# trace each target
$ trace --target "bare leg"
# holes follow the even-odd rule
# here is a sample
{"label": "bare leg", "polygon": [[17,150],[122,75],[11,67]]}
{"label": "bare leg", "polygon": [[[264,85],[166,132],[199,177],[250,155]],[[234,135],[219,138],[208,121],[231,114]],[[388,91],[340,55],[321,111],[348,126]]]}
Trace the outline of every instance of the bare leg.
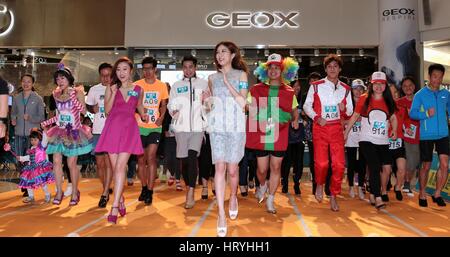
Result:
{"label": "bare leg", "polygon": [[149,190],[153,190],[157,172],[157,159],[156,152],[157,154],[158,145],[156,144],[150,144],[145,150],[145,152],[148,168],[147,170],[149,170],[147,179],[148,188]]}
{"label": "bare leg", "polygon": [[77,157],[79,156],[76,156],[72,157],[68,157],[67,159],[68,167],[69,165],[70,174],[72,182],[72,189],[73,187],[72,194],[72,199],[78,199],[78,186],[80,174],[80,172],[77,166]]}
{"label": "bare leg", "polygon": [[426,199],[426,195],[425,191],[426,185],[428,178],[428,173],[431,167],[431,162],[423,162],[422,165],[422,167],[419,172],[419,182],[420,186],[419,197],[421,199]]}
{"label": "bare leg", "polygon": [[260,185],[265,185],[267,174],[269,167],[269,156],[265,156],[263,157],[257,157],[257,177],[259,181]]}
{"label": "bare leg", "polygon": [[[148,171],[146,167],[146,159],[144,154],[137,156],[138,164],[138,178],[140,179],[142,186],[143,187],[147,186],[148,180]],[[114,174],[115,174],[114,170],[113,173]]]}
{"label": "bare leg", "polygon": [[404,183],[406,171],[406,159],[404,158],[399,158],[396,160],[397,166],[397,179],[395,189],[397,191],[401,191],[402,187]]}
{"label": "bare leg", "polygon": [[57,199],[61,199],[62,195],[60,194],[64,193],[62,191],[63,176],[62,161],[62,154],[60,153],[54,153],[53,156],[53,167],[55,174],[56,184],[57,192],[55,198]]}
{"label": "bare leg", "polygon": [[271,156],[270,159],[270,177],[269,194],[274,196],[280,183],[281,169],[281,165],[283,158],[284,157],[277,157]]}
{"label": "bare leg", "polygon": [[445,185],[447,181],[448,173],[448,155],[445,155],[441,154],[440,156],[439,154],[439,159],[440,163],[439,164],[439,168],[436,175],[436,188],[434,196],[436,197],[440,197],[441,196],[441,192]]}
{"label": "bare leg", "polygon": [[388,181],[390,178],[391,171],[392,169],[391,165],[384,165],[382,166],[381,181],[381,194],[383,195],[387,194],[387,187]]}
{"label": "bare leg", "polygon": [[[122,153],[118,154],[109,154],[114,174],[114,196],[113,207],[118,207],[122,196],[123,195],[123,191],[126,174],[126,169],[128,160],[131,154],[127,153]],[[118,208],[112,208],[111,210],[111,214],[116,216],[118,212]]]}
{"label": "bare leg", "polygon": [[215,174],[214,178],[216,197],[218,209],[218,214],[219,218],[218,225],[220,227],[225,227],[226,225],[226,217],[224,207],[224,198],[226,183],[226,165],[224,162],[220,162],[215,164]]}
{"label": "bare leg", "polygon": [[238,164],[234,164],[229,163],[227,166],[229,174],[230,180],[230,190],[229,209],[232,210],[236,210],[238,209],[237,202],[237,193],[239,181],[239,168]]}

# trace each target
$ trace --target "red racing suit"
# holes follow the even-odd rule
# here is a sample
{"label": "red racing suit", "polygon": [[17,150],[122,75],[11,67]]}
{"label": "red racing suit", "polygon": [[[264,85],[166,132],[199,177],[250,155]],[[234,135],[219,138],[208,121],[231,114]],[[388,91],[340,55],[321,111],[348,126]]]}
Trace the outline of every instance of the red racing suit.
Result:
{"label": "red racing suit", "polygon": [[[341,193],[341,185],[345,168],[345,160],[344,149],[345,143],[343,133],[344,129],[342,121],[349,118],[353,112],[353,108],[349,86],[339,80],[336,85],[325,77],[324,79],[311,83],[304,106],[304,111],[314,122],[312,131],[314,148],[314,156],[315,182],[319,185],[325,184],[331,156],[332,170],[332,174],[330,186],[331,195],[335,196]],[[326,125],[322,126],[316,122],[321,117],[327,121]],[[345,108],[341,112],[338,103],[344,104]]]}

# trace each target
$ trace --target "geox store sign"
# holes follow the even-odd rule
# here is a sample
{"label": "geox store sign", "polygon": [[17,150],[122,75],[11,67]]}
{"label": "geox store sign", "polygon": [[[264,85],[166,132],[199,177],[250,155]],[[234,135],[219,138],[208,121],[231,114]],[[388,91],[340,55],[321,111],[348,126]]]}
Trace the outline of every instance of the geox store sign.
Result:
{"label": "geox store sign", "polygon": [[14,25],[14,15],[12,11],[10,10],[8,10],[7,6],[3,4],[0,4],[0,37],[7,35],[12,29]]}
{"label": "geox store sign", "polygon": [[277,29],[285,27],[292,28],[298,28],[299,24],[293,19],[298,16],[299,12],[294,11],[286,14],[281,12],[266,12],[268,11],[254,12],[240,11],[238,12],[233,12],[229,13],[223,12],[214,12],[209,14],[206,18],[206,22],[209,27],[216,29],[224,28],[228,27],[235,28],[260,28],[264,29],[271,28],[275,28]]}

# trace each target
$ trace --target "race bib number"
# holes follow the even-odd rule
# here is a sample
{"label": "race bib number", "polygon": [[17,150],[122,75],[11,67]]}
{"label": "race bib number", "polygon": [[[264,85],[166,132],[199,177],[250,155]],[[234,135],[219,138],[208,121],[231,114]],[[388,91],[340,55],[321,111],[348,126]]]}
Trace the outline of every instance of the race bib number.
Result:
{"label": "race bib number", "polygon": [[412,124],[410,124],[409,131],[407,130],[404,131],[404,136],[408,138],[415,139],[416,137],[417,130],[417,126],[416,126]]}
{"label": "race bib number", "polygon": [[158,107],[159,103],[158,97],[159,99],[159,93],[157,92],[145,92],[144,95],[143,103],[144,107],[149,108],[154,107]]}
{"label": "race bib number", "polygon": [[64,128],[69,124],[73,124],[74,120],[74,116],[69,112],[60,112],[58,115],[58,121],[57,123],[58,127],[63,128]]}
{"label": "race bib number", "polygon": [[357,121],[357,123],[356,121],[352,127],[352,132],[356,133],[361,132],[361,122]]}
{"label": "race bib number", "polygon": [[178,94],[183,93],[189,92],[188,91],[188,86],[184,86],[177,88],[177,92]]}
{"label": "race bib number", "polygon": [[135,90],[132,90],[128,91],[127,95],[129,96],[133,96],[137,97],[138,96],[138,92],[134,91]]}
{"label": "race bib number", "polygon": [[403,139],[399,138],[395,140],[393,140],[389,138],[389,149],[392,150],[398,149],[402,147],[402,140]]}
{"label": "race bib number", "polygon": [[339,119],[339,113],[337,105],[333,105],[331,106],[324,106],[324,112],[325,116],[324,118],[328,121]]}
{"label": "race bib number", "polygon": [[149,119],[147,123],[150,124],[155,124],[156,121],[159,117],[157,109],[151,108],[150,109],[146,109],[147,111],[148,116],[149,114]]}
{"label": "race bib number", "polygon": [[385,136],[387,135],[386,128],[387,130],[387,126],[386,122],[376,121],[375,120],[372,124],[372,134],[375,136]]}

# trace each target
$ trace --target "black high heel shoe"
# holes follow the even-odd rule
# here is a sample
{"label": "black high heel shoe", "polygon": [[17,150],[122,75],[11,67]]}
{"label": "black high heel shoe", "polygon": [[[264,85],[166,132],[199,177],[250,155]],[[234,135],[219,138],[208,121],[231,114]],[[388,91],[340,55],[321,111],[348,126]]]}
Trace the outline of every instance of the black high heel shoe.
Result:
{"label": "black high heel shoe", "polygon": [[98,206],[98,207],[103,208],[105,208],[109,200],[109,195],[107,196],[102,195],[99,201]]}
{"label": "black high heel shoe", "polygon": [[201,197],[203,200],[207,200],[208,198],[208,187],[203,187]]}

